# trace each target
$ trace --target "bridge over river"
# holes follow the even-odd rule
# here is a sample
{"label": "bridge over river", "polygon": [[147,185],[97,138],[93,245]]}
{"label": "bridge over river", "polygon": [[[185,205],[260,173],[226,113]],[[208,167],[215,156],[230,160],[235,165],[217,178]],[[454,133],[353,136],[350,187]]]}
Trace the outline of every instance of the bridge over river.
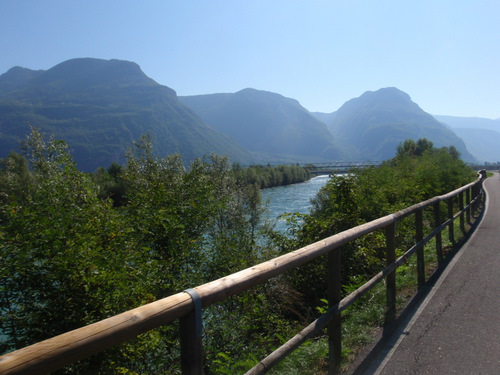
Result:
{"label": "bridge over river", "polygon": [[496,172],[494,176],[486,179],[483,185],[487,195],[485,214],[478,227],[469,240],[453,258],[436,281],[424,291],[425,298],[418,299],[402,319],[395,334],[379,342],[371,352],[353,367],[351,374],[441,374],[500,374],[500,180]]}

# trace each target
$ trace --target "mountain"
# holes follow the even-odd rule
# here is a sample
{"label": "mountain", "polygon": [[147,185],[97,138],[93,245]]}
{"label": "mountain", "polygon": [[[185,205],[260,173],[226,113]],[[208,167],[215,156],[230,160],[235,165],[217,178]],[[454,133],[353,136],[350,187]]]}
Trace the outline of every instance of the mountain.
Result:
{"label": "mountain", "polygon": [[475,117],[462,117],[452,116],[434,115],[435,118],[440,122],[449,126],[454,129],[460,128],[475,129],[487,129],[496,131],[500,133],[500,119],[491,119]]}
{"label": "mountain", "polygon": [[42,74],[43,74],[44,70],[34,71],[26,68],[18,67],[14,67],[6,73],[0,76],[0,95],[7,93],[16,89],[24,85],[32,79],[37,77]]}
{"label": "mountain", "polygon": [[363,160],[385,160],[393,157],[399,144],[407,139],[413,139],[426,138],[432,141],[436,147],[455,146],[465,161],[473,161],[474,157],[470,154],[462,140],[451,130],[442,124],[412,101],[409,95],[395,88],[384,88],[374,92],[368,91],[359,97],[349,100],[335,112],[329,114],[315,113],[315,116],[325,122],[332,133],[341,144],[346,145],[352,159]]}
{"label": "mountain", "polygon": [[469,151],[477,158],[479,162],[486,162],[495,163],[500,161],[500,149],[498,145],[500,145],[500,119],[490,119],[474,117],[465,117],[445,116],[433,115],[436,119],[445,125],[449,126],[457,135],[463,139]]}
{"label": "mountain", "polygon": [[[425,112],[405,93],[395,88],[388,88],[366,93],[345,103],[340,109],[332,113],[310,113],[295,100],[275,93],[252,89],[245,89],[235,93],[177,97],[176,91],[157,83],[143,72],[137,64],[129,61],[82,58],[65,61],[46,71],[14,67],[0,77],[0,157],[4,157],[12,150],[16,150],[20,140],[28,133],[30,124],[68,143],[79,168],[88,171],[116,162],[123,163],[126,149],[143,134],[151,133],[156,152],[162,156],[179,152],[186,163],[197,157],[213,153],[228,154],[232,160],[245,164],[269,162],[306,162],[340,160],[384,160],[393,157],[397,146],[406,139],[429,138],[437,147],[454,145],[466,161],[474,160],[463,142],[454,132],[461,133],[481,160],[500,160],[495,153],[486,154],[485,144],[478,144],[487,135],[490,141],[498,139],[496,133],[476,136],[464,130],[450,129]],[[474,127],[498,128],[500,120],[474,119]],[[455,118],[446,117],[443,121],[454,123]]]}
{"label": "mountain", "polygon": [[457,128],[452,130],[464,140],[468,150],[473,154],[479,163],[489,162],[490,163],[495,163],[500,162],[500,133],[494,130],[486,129]]}
{"label": "mountain", "polygon": [[208,125],[221,132],[230,136],[239,142],[245,148],[256,153],[265,154],[267,158],[295,160],[302,161],[338,160],[342,158],[335,144],[334,139],[328,130],[325,124],[315,118],[295,100],[270,92],[248,88],[235,93],[215,94],[178,97],[182,102],[194,110]]}
{"label": "mountain", "polygon": [[194,112],[179,101],[174,90],[159,84],[145,75],[137,64],[128,61],[81,58],[66,61],[46,71],[37,71],[16,67],[0,76],[0,157],[6,156],[10,150],[16,150],[19,140],[23,139],[29,130],[28,123],[48,134],[54,134],[56,138],[65,140],[71,147],[73,156],[80,170],[92,171],[100,166],[107,166],[112,162],[124,163],[124,154],[133,141],[147,133],[151,134],[156,153],[162,156],[179,152],[186,163],[193,159],[213,152],[224,155],[228,154],[232,160],[246,164],[253,163],[253,156],[228,137],[207,126]]}

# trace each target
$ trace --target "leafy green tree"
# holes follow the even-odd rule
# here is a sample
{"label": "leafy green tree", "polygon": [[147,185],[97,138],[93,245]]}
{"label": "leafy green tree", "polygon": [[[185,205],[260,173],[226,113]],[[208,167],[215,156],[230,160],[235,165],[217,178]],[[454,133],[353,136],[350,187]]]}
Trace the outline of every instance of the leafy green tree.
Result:
{"label": "leafy green tree", "polygon": [[426,151],[430,151],[434,148],[433,144],[434,143],[429,140],[425,138],[419,138],[417,142],[417,151],[416,155],[418,156],[422,156]]}
{"label": "leafy green tree", "polygon": [[97,169],[96,173],[92,175],[94,182],[99,186],[99,197],[102,199],[111,199],[114,207],[118,207],[126,205],[127,185],[123,178],[124,168],[120,165],[116,163],[113,163],[106,169],[102,167]]}
{"label": "leafy green tree", "polygon": [[208,163],[198,159],[193,162],[187,172],[179,155],[172,155],[165,158],[157,158],[153,152],[150,137],[144,135],[139,141],[135,142],[127,157],[127,166],[123,176],[128,188],[127,205],[123,207],[124,215],[129,221],[128,226],[134,228],[134,237],[150,258],[158,262],[158,271],[162,276],[158,278],[155,295],[165,296],[205,280],[201,270],[205,261],[206,254],[203,250],[206,241],[205,235],[214,213],[221,203],[217,201],[215,184],[211,176],[213,167]]}
{"label": "leafy green tree", "polygon": [[[31,182],[32,177],[29,169],[27,160],[22,156],[14,152],[4,159],[0,159],[0,204],[3,206],[16,199],[21,200],[26,200],[25,187],[29,185]],[[0,211],[0,224],[6,221],[6,216],[2,216]]]}
{"label": "leafy green tree", "polygon": [[421,138],[416,142],[410,138],[406,140],[398,146],[397,151],[397,156],[401,157],[406,156],[423,156],[424,152],[429,151],[433,149],[433,143],[429,140],[425,138]]}
{"label": "leafy green tree", "polygon": [[[0,228],[0,257],[2,261],[0,269],[0,328],[3,334],[2,351],[19,348],[105,318],[143,303],[147,295],[144,289],[143,277],[144,273],[140,265],[144,263],[143,254],[136,251],[127,240],[127,228],[122,225],[122,218],[113,211],[110,202],[99,199],[97,190],[88,175],[77,170],[64,142],[51,139],[46,142],[39,130],[33,129],[24,144],[25,155],[32,169],[30,182],[11,194],[1,207],[3,219]],[[7,163],[3,173],[14,180],[26,171],[15,169],[15,163]]]}
{"label": "leafy green tree", "polygon": [[210,176],[215,185],[215,194],[219,203],[207,232],[208,238],[208,251],[209,257],[206,267],[206,273],[211,280],[247,267],[253,264],[256,260],[255,248],[257,244],[256,239],[258,225],[262,214],[260,190],[256,184],[248,185],[238,181],[230,167],[227,157],[212,155]]}
{"label": "leafy green tree", "polygon": [[256,165],[250,166],[246,168],[242,168],[239,164],[233,164],[233,172],[238,181],[249,185],[256,184],[261,188],[266,188],[296,183],[305,181],[310,178],[309,170],[298,165],[282,165],[276,166],[266,165],[268,166]]}

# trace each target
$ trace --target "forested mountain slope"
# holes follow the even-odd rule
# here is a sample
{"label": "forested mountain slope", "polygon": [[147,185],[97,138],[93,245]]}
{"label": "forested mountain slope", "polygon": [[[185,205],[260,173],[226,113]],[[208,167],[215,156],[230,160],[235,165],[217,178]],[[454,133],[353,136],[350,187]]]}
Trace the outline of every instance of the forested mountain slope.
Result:
{"label": "forested mountain slope", "polygon": [[467,161],[471,161],[475,158],[470,154],[462,140],[451,130],[442,124],[412,101],[409,95],[395,88],[385,88],[374,92],[369,91],[357,98],[351,99],[335,112],[330,114],[316,113],[315,116],[325,122],[332,133],[340,143],[348,147],[352,159],[385,160],[394,156],[395,150],[400,143],[407,139],[428,138],[438,147],[453,145],[460,153],[462,158]]}
{"label": "forested mountain slope", "polygon": [[41,128],[43,132],[64,140],[71,146],[74,159],[81,170],[93,170],[100,166],[107,166],[112,162],[123,162],[125,152],[134,140],[147,133],[151,134],[156,152],[162,156],[179,152],[186,163],[195,158],[215,152],[222,155],[228,154],[232,160],[247,164],[253,161],[253,156],[228,137],[207,126],[195,113],[180,102],[174,90],[159,84],[145,75],[137,64],[126,61],[83,58],[66,61],[46,71],[37,71],[16,67],[0,76],[0,157],[4,157],[12,150],[16,150],[19,142],[29,131],[29,125]]}
{"label": "forested mountain slope", "polygon": [[[172,88],[161,85],[145,75],[137,64],[127,61],[80,58],[66,61],[46,71],[14,67],[0,77],[0,157],[4,157],[12,150],[17,151],[19,143],[29,131],[29,126],[40,127],[42,131],[68,143],[79,168],[88,171],[116,162],[123,163],[127,148],[142,135],[150,133],[156,152],[161,156],[180,152],[186,164],[195,158],[214,153],[229,156],[231,160],[246,165],[254,163],[286,163],[343,160],[385,160],[392,157],[397,146],[407,139],[428,138],[438,147],[454,145],[466,162],[475,160],[462,140],[454,133],[459,131],[444,125],[423,110],[405,93],[395,88],[387,88],[365,93],[358,98],[351,99],[334,113],[311,113],[296,100],[274,93],[253,89],[245,89],[235,93],[188,96],[178,97]],[[480,160],[498,159],[494,154],[482,152],[475,134],[465,130],[459,133],[465,137]],[[500,120],[490,120],[493,127]]]}
{"label": "forested mountain slope", "polygon": [[250,151],[272,155],[281,155],[304,160],[338,160],[343,158],[336,145],[334,138],[323,123],[315,118],[297,101],[275,93],[248,88],[235,93],[214,94],[178,97],[181,101],[191,108],[211,127],[236,139],[239,143]]}

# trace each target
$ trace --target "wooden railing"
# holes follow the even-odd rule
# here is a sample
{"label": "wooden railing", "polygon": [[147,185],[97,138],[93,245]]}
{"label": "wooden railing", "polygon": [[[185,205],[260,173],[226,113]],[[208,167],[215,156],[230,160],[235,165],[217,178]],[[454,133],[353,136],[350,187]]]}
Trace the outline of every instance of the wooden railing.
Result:
{"label": "wooden railing", "polygon": [[[473,211],[477,209],[482,196],[482,183],[486,176],[485,171],[480,171],[476,181],[444,195],[430,199],[389,215],[350,229],[289,253],[241,271],[95,323],[4,355],[0,357],[0,374],[25,374],[48,373],[135,337],[144,332],[180,319],[181,358],[183,374],[201,374],[203,370],[203,356],[201,332],[202,326],[202,309],[249,289],[287,271],[309,262],[323,255],[328,254],[329,284],[328,288],[329,310],[286,343],[249,370],[247,374],[265,373],[310,337],[328,327],[330,355],[329,373],[337,371],[341,356],[341,328],[340,313],[385,278],[387,297],[386,322],[394,321],[396,313],[396,268],[416,251],[417,255],[418,284],[423,285],[425,281],[423,246],[435,236],[437,258],[440,263],[443,258],[441,232],[448,227],[450,241],[454,240],[454,221],[459,217],[461,229],[465,231],[465,221],[470,223]],[[347,297],[341,300],[340,265],[340,247],[374,231],[385,229],[387,251],[386,258],[387,267]],[[410,215],[415,215],[416,242],[401,258],[396,259],[396,223]],[[434,230],[424,238],[423,231],[423,209],[433,206],[434,218]],[[446,221],[441,219],[440,202],[446,202],[448,215]],[[453,201],[454,197],[458,197],[458,210],[456,213]]]}

